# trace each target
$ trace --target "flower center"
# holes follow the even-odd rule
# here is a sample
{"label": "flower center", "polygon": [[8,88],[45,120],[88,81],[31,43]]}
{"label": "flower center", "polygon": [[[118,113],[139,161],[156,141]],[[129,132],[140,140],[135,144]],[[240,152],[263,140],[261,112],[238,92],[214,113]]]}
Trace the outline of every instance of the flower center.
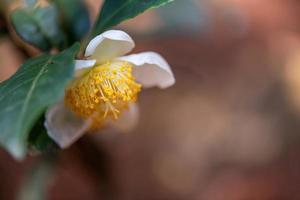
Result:
{"label": "flower center", "polygon": [[130,63],[121,61],[116,61],[114,62],[108,62],[92,68],[85,72],[72,82],[70,84],[66,90],[65,97],[65,103],[70,109],[83,118],[91,118],[93,122],[92,128],[96,128],[102,125],[104,120],[108,117],[116,119],[119,117],[121,111],[127,108],[130,102],[136,102],[137,96],[141,89],[141,85],[135,82],[134,78],[132,75],[132,66]]}

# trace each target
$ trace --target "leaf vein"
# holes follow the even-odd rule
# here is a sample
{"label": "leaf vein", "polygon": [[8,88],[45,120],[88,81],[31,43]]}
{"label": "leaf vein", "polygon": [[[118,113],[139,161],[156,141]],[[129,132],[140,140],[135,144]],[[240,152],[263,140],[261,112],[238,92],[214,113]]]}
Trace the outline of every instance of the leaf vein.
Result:
{"label": "leaf vein", "polygon": [[47,65],[52,61],[53,57],[50,57],[48,61],[41,67],[41,69],[37,75],[34,79],[30,88],[26,96],[23,104],[22,109],[19,116],[19,124],[22,124],[23,122],[24,116],[26,112],[28,107],[28,103],[29,103],[33,93],[40,78],[43,74],[46,69]]}

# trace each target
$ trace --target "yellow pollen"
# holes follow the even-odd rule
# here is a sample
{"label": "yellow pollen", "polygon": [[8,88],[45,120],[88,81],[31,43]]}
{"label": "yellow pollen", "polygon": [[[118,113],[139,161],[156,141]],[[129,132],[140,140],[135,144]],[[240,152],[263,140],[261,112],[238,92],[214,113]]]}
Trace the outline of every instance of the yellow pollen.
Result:
{"label": "yellow pollen", "polygon": [[80,116],[87,119],[92,117],[93,124],[91,128],[96,128],[102,125],[104,120],[109,117],[116,119],[118,118],[122,110],[127,109],[129,102],[136,102],[137,96],[141,89],[141,85],[137,83],[132,75],[132,66],[130,63],[121,61],[116,61],[114,62],[109,62],[96,66],[92,68],[70,83],[65,92],[65,104],[73,111]]}

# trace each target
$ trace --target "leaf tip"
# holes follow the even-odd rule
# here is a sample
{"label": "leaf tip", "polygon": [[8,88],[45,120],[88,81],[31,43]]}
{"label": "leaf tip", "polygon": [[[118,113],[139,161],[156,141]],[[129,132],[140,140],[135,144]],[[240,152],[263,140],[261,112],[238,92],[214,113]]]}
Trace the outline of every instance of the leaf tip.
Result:
{"label": "leaf tip", "polygon": [[11,154],[17,161],[22,161],[24,158],[26,154],[26,151],[22,144],[19,144],[21,143],[15,140],[13,140],[7,144],[7,149]]}

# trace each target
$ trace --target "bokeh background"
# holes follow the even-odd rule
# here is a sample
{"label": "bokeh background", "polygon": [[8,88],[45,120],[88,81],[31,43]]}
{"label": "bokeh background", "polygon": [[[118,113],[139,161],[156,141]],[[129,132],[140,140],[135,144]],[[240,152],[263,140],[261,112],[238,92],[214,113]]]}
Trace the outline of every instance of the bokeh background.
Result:
{"label": "bokeh background", "polygon": [[[69,149],[61,152],[54,170],[49,179],[44,180],[50,184],[47,192],[49,200],[77,199],[134,200],[300,200],[300,2],[296,0],[175,0],[175,2],[157,10],[153,10],[123,24],[118,27],[129,32],[137,42],[136,52],[153,50],[160,53],[169,61],[177,80],[176,86],[166,90],[152,89],[142,91],[139,100],[141,114],[138,126],[129,134],[114,132],[86,136]],[[15,162],[7,152],[0,150],[0,199],[10,200],[16,198],[27,175],[40,157],[29,157],[22,163]],[[9,37],[0,37],[0,80],[4,80],[13,74],[25,58]],[[93,20],[97,16],[102,0],[86,0]]]}

